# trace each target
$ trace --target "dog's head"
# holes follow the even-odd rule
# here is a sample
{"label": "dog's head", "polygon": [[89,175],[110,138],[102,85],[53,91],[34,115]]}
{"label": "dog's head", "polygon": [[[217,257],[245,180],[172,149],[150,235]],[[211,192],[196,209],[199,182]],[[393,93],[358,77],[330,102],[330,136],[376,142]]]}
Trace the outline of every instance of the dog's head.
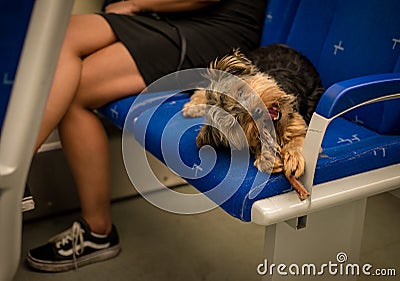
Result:
{"label": "dog's head", "polygon": [[275,136],[274,125],[285,121],[286,116],[291,109],[294,97],[283,92],[273,78],[264,73],[259,72],[255,66],[241,53],[236,50],[233,54],[211,63],[209,73],[210,85],[205,91],[207,101],[206,118],[206,123],[199,132],[197,139],[197,146],[209,145],[217,147],[231,147],[240,150],[248,146],[252,152],[259,151],[261,142],[266,142],[274,148],[273,140]]}

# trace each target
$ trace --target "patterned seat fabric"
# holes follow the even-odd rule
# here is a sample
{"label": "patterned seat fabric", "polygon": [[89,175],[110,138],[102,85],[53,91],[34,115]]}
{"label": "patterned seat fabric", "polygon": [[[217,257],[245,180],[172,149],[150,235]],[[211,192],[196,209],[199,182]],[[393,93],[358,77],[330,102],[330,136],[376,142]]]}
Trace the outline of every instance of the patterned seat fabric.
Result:
{"label": "patterned seat fabric", "polygon": [[[347,1],[331,0],[270,0],[265,23],[262,44],[283,43],[299,50],[312,60],[320,73],[322,81],[327,88],[335,83],[352,78],[374,74],[400,72],[400,18],[397,14],[400,9],[400,0],[351,0]],[[155,110],[151,102],[142,102],[134,106],[139,109],[126,124],[128,130],[133,132],[137,140],[149,151],[179,174],[181,161],[194,172],[192,176],[184,176],[188,182],[202,192],[206,192],[218,185],[222,185],[222,194],[231,192],[234,187],[234,193],[227,201],[221,202],[221,194],[207,193],[210,198],[220,204],[223,209],[233,216],[244,221],[250,221],[252,204],[257,200],[290,191],[291,187],[283,175],[279,174],[268,175],[258,172],[252,163],[255,159],[248,159],[246,154],[234,153],[224,150],[213,151],[205,148],[200,153],[195,143],[197,131],[203,119],[184,119],[180,112],[183,105],[188,99],[188,95],[180,94],[176,99],[167,101]],[[387,166],[400,163],[400,100],[392,100],[373,104],[351,111],[333,121],[328,128],[322,146],[324,151],[318,161],[314,181],[314,185]],[[122,128],[126,112],[133,100],[132,98],[112,103],[100,111],[112,119],[118,114],[117,124]],[[207,159],[216,165],[209,169]],[[179,152],[175,151],[178,142]]]}

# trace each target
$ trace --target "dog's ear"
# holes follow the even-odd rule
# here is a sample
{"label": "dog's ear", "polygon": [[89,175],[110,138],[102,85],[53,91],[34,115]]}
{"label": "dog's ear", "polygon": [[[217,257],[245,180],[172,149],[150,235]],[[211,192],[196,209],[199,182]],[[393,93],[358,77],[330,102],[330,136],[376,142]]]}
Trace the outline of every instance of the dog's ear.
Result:
{"label": "dog's ear", "polygon": [[296,101],[296,97],[293,95],[287,94],[283,94],[285,95],[281,95],[278,99],[278,103],[281,104],[291,104],[295,102]]}
{"label": "dog's ear", "polygon": [[[284,94],[278,98],[278,104],[281,111],[281,112],[287,112],[287,113],[293,110],[296,106],[297,99],[294,95]],[[282,113],[284,114],[286,113]]]}
{"label": "dog's ear", "polygon": [[235,49],[232,55],[227,55],[220,59],[218,59],[211,63],[210,69],[215,69],[227,72],[231,74],[239,76],[244,75],[251,75],[257,72],[257,69],[247,57],[237,49]]}

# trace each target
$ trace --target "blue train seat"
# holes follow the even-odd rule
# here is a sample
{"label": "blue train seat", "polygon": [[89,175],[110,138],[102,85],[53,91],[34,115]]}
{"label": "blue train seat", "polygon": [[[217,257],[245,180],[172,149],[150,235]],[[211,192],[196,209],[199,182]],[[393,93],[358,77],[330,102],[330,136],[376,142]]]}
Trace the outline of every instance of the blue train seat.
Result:
{"label": "blue train seat", "polygon": [[[398,96],[400,89],[400,32],[400,19],[397,14],[400,7],[400,2],[395,0],[353,0],[349,1],[331,0],[327,1],[307,0],[269,0],[261,44],[284,43],[302,52],[314,63],[320,73],[324,85],[327,89],[319,104],[309,130],[304,151],[306,158],[306,175],[302,180],[308,189],[329,182],[389,166],[397,166],[400,162],[400,100]],[[131,131],[142,146],[179,174],[179,167],[175,166],[183,163],[188,167],[203,165],[195,140],[198,130],[205,119],[186,119],[180,114],[183,104],[188,101],[190,95],[177,91],[180,95],[166,99],[169,94],[160,95],[149,102],[152,94],[140,101],[135,101],[134,97],[113,102],[99,111],[119,126]],[[282,174],[267,175],[259,172],[253,165],[253,159],[239,153],[232,158],[229,151],[220,150],[212,153],[217,153],[215,166],[205,175],[194,172],[197,176],[181,174],[188,182],[215,201],[229,214],[244,221],[258,221],[262,224],[274,223],[277,219],[258,219],[256,214],[264,211],[252,207],[255,202],[292,191],[291,186]],[[240,185],[232,196],[225,201],[221,202],[218,195],[208,191],[224,183],[223,193],[228,191],[240,181]],[[312,132],[319,116],[327,121],[320,142],[312,142]],[[303,214],[310,205],[309,201],[301,205]],[[180,149],[172,157],[168,151],[176,151],[177,141]],[[232,160],[236,166],[233,171],[229,170]],[[128,115],[127,110],[133,101],[134,105]],[[323,149],[323,154],[318,158],[320,145]],[[160,105],[157,99],[165,99]],[[280,220],[290,218],[284,215]]]}

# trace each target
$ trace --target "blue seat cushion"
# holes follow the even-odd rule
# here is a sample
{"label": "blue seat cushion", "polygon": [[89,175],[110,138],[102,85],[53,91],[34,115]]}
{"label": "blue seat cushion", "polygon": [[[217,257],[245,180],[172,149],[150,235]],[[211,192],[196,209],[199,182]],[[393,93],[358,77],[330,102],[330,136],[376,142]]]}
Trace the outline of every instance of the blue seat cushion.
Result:
{"label": "blue seat cushion", "polygon": [[107,104],[101,108],[97,109],[97,112],[108,120],[112,122],[115,126],[121,129],[123,129],[126,117],[132,104],[135,100],[137,96],[128,96],[130,97],[123,98]]}
{"label": "blue seat cushion", "polygon": [[[137,140],[150,152],[163,162],[176,173],[180,175],[201,192],[208,192],[218,185],[222,189],[217,193],[210,193],[206,195],[216,202],[229,214],[244,221],[251,221],[251,205],[258,200],[287,192],[293,190],[283,174],[275,174],[269,175],[260,172],[253,166],[254,158],[245,152],[222,149],[215,150],[209,147],[198,150],[195,141],[199,129],[204,122],[204,118],[184,118],[181,112],[183,105],[189,100],[189,96],[181,95],[177,98],[166,102],[156,108],[150,106],[147,110],[139,105],[140,114],[135,114],[135,121],[129,119],[125,128],[133,132]],[[317,164],[314,185],[400,162],[400,135],[381,135],[364,127],[339,117],[332,122],[328,128],[323,144],[323,152]],[[223,196],[230,193],[234,189],[236,190],[225,202]]]}
{"label": "blue seat cushion", "polygon": [[323,152],[317,163],[316,172],[313,184],[317,184],[349,176],[379,168],[395,164],[400,163],[400,135],[383,135],[343,118],[340,117],[333,120],[329,126],[322,144]]}

